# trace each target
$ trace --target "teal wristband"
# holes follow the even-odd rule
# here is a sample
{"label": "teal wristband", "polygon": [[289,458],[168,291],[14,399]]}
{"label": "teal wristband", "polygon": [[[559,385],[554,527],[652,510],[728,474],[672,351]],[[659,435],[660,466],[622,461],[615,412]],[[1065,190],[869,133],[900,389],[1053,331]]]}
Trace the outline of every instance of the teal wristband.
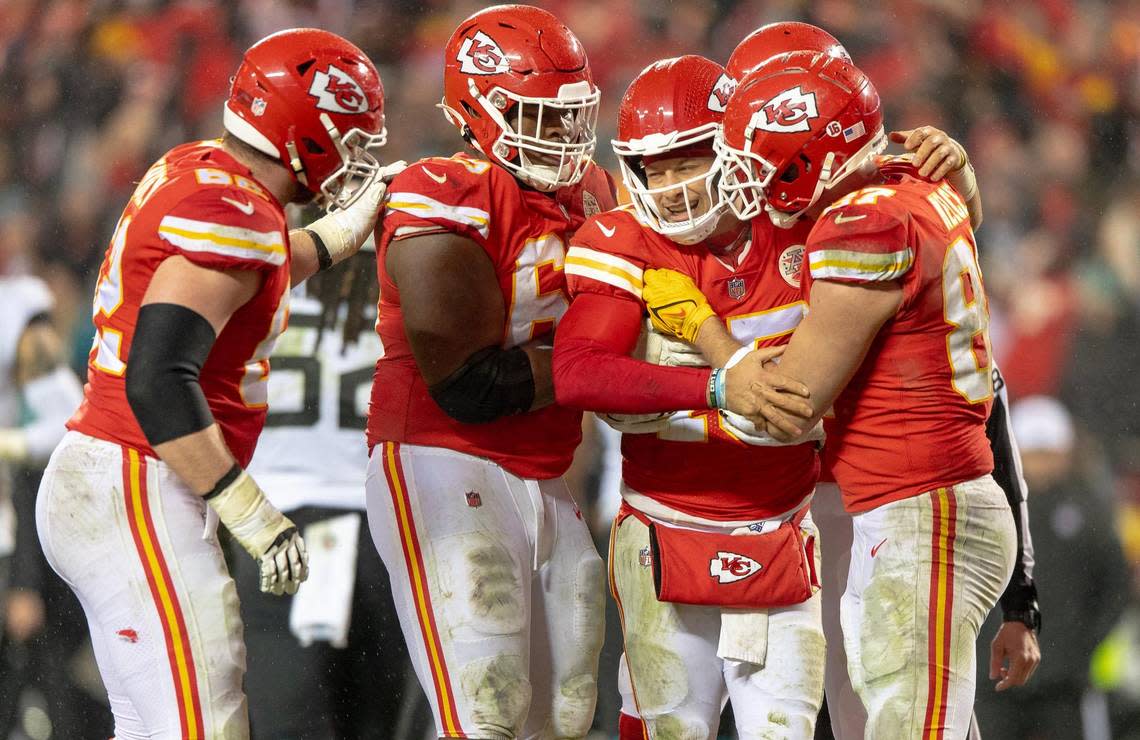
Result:
{"label": "teal wristband", "polygon": [[723,368],[716,368],[713,373],[714,401],[715,408],[722,409],[727,408],[726,389],[726,375],[727,371]]}

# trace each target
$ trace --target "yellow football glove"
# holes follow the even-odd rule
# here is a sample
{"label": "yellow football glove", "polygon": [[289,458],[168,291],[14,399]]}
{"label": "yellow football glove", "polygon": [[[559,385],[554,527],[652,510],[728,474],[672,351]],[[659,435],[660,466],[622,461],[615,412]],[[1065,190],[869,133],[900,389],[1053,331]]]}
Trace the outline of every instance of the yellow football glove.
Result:
{"label": "yellow football glove", "polygon": [[689,276],[669,269],[652,269],[644,271],[644,282],[642,297],[647,307],[652,324],[659,332],[679,338],[690,343],[694,343],[700,328],[705,320],[716,315],[703,294]]}

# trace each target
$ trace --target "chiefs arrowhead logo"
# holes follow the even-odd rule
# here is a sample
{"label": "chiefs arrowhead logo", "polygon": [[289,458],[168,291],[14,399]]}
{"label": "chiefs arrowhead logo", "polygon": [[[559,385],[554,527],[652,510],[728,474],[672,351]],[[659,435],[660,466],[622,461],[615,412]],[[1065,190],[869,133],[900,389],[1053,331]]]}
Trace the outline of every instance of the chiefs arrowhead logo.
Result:
{"label": "chiefs arrowhead logo", "polygon": [[308,93],[318,100],[316,108],[334,113],[355,114],[368,112],[368,100],[361,86],[345,72],[334,65],[330,65],[327,72],[316,71]]}
{"label": "chiefs arrowhead logo", "polygon": [[460,71],[469,74],[476,74],[487,75],[509,71],[509,63],[500,46],[492,39],[480,30],[472,37],[465,39],[457,55],[457,59],[460,63]]}
{"label": "chiefs arrowhead logo", "polygon": [[751,123],[753,128],[779,133],[801,132],[810,130],[810,121],[818,117],[817,104],[815,94],[810,92],[804,94],[798,86],[782,92],[772,98],[752,116]]}
{"label": "chiefs arrowhead logo", "polygon": [[711,92],[706,106],[711,110],[717,112],[724,112],[729,99],[736,87],[737,82],[726,74],[722,74],[718,79]]}
{"label": "chiefs arrowhead logo", "polygon": [[781,276],[790,286],[797,288],[800,286],[800,280],[805,250],[805,245],[793,245],[784,250],[780,256],[778,264]]}
{"label": "chiefs arrowhead logo", "polygon": [[761,571],[763,567],[760,563],[747,556],[731,552],[718,551],[717,556],[710,560],[710,577],[716,578],[721,584],[731,583],[745,579]]}

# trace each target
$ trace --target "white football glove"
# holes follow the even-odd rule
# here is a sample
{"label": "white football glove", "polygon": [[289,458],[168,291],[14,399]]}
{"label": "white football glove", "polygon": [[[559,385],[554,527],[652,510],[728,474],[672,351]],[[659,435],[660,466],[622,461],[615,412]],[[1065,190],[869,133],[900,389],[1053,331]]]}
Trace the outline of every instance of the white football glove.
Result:
{"label": "white football glove", "polygon": [[382,209],[380,204],[386,199],[388,182],[407,166],[405,162],[399,161],[382,167],[372,181],[365,186],[365,190],[346,208],[329,213],[304,227],[308,230],[318,235],[328,252],[334,265],[355,254],[373,232]]}
{"label": "white football glove", "polygon": [[[787,444],[773,438],[746,417],[726,410],[720,410],[721,426],[725,431],[737,439],[749,445],[762,446],[783,446]],[[821,441],[825,438],[822,422],[818,422],[808,433],[791,444],[799,444],[809,441]]]}
{"label": "white football glove", "polygon": [[220,520],[243,547],[259,563],[261,591],[279,595],[283,593],[294,594],[299,586],[308,576],[308,556],[305,544],[296,526],[271,503],[247,472],[243,471],[232,483],[207,501],[216,512]]}
{"label": "white football glove", "polygon": [[645,341],[644,358],[646,362],[659,365],[670,366],[708,367],[708,363],[702,355],[694,346],[674,337],[665,335],[649,327],[645,333]]}

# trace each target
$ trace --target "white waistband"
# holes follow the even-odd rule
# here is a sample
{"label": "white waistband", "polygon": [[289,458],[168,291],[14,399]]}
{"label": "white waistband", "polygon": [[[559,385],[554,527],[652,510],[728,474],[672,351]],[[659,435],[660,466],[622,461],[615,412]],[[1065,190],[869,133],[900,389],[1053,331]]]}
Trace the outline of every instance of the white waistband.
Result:
{"label": "white waistband", "polygon": [[723,532],[746,528],[761,534],[774,530],[810,504],[815,491],[806,496],[801,502],[791,509],[778,515],[764,519],[729,521],[714,520],[690,514],[677,510],[632,489],[623,482],[621,486],[621,493],[624,500],[631,506],[655,521],[667,526],[679,526],[685,528],[709,531]]}

